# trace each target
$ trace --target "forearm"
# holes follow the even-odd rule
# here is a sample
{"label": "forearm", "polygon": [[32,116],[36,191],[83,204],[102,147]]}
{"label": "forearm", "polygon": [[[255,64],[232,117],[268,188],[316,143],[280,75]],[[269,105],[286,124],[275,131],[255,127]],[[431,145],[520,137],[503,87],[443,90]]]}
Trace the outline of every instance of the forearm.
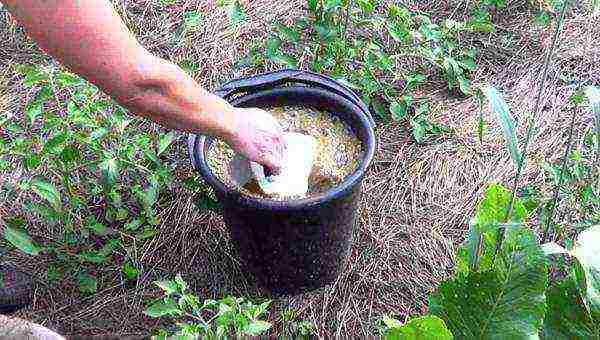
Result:
{"label": "forearm", "polygon": [[168,128],[177,130],[211,135],[231,139],[235,125],[233,108],[229,103],[205,90],[179,67],[169,62],[146,53],[141,53],[137,63],[140,67],[138,71],[128,79],[120,81],[118,86],[109,85],[102,88],[108,93],[119,103],[134,113],[148,118]]}
{"label": "forearm", "polygon": [[202,89],[199,85],[177,66],[149,54],[133,37],[107,0],[44,0],[0,0],[5,3],[21,24],[26,28],[29,35],[47,52],[73,71],[84,77],[99,87],[122,105],[136,114],[145,116],[167,127],[180,130],[214,135],[226,138],[231,134],[233,124],[231,108],[226,102]]}

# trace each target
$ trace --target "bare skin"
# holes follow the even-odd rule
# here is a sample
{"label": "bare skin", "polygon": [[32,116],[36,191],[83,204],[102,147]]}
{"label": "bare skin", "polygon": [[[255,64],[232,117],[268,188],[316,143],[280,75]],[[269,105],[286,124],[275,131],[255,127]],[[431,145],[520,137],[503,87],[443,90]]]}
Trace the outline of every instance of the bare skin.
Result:
{"label": "bare skin", "polygon": [[41,48],[73,71],[97,86],[134,114],[146,117],[170,129],[214,136],[223,139],[235,150],[249,159],[266,166],[276,172],[280,169],[280,161],[285,148],[281,135],[282,129],[274,118],[264,110],[235,108],[224,100],[205,90],[178,66],[150,54],[135,38],[124,24],[108,0],[0,0],[26,29],[29,36],[36,41]]}

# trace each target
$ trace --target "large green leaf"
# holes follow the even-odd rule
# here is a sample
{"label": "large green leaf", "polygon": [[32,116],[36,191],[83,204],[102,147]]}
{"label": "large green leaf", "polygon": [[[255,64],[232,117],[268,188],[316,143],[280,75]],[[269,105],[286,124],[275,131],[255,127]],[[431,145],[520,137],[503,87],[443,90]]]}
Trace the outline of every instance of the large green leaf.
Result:
{"label": "large green leaf", "polygon": [[503,133],[510,153],[513,160],[517,167],[519,167],[522,161],[522,157],[518,149],[518,142],[515,130],[515,124],[510,112],[509,108],[499,91],[493,87],[487,87],[482,90],[488,99],[491,109],[496,115],[502,127]]}
{"label": "large green leaf", "polygon": [[508,233],[512,233],[511,226],[516,225],[524,221],[527,216],[527,211],[522,202],[517,198],[514,200],[510,218],[505,222],[512,195],[509,190],[498,184],[490,184],[486,190],[483,200],[478,204],[475,216],[471,222],[471,227],[467,238],[464,245],[461,246],[458,251],[456,271],[460,273],[465,273],[470,269],[479,268],[479,270],[487,270],[491,268],[496,247],[498,228],[506,228]]}
{"label": "large green leaf", "polygon": [[578,271],[579,277],[583,287],[584,295],[584,302],[591,315],[600,316],[600,224],[589,228],[579,234],[575,246],[570,253],[577,259],[579,264]]}
{"label": "large green leaf", "polygon": [[133,265],[129,262],[124,262],[121,268],[121,271],[124,277],[128,280],[133,280],[139,275],[140,271]]}
{"label": "large green leaf", "polygon": [[31,187],[32,190],[43,199],[47,201],[56,211],[60,211],[62,204],[60,195],[57,189],[51,183],[40,180],[36,180],[32,182]]}
{"label": "large green leaf", "polygon": [[576,282],[570,277],[565,280],[554,285],[547,290],[547,313],[544,322],[543,333],[544,339],[559,340],[596,340],[600,339],[600,319],[592,318],[583,304],[579,292]]}
{"label": "large green leaf", "polygon": [[403,325],[396,325],[388,329],[382,339],[389,340],[449,340],[453,339],[453,335],[447,328],[443,320],[436,316],[429,315],[412,319]]}
{"label": "large green leaf", "polygon": [[556,243],[550,243],[544,244],[542,248],[547,255],[564,254],[568,254],[572,256],[577,260],[574,264],[574,274],[582,291],[583,303],[590,315],[594,315],[600,318],[600,225],[589,227],[578,235],[577,240],[570,252]]}
{"label": "large green leaf", "polygon": [[[527,252],[510,252],[504,248],[500,257],[496,260],[498,264],[489,270],[481,272],[471,272],[443,282],[436,293],[430,297],[430,312],[442,318],[446,323],[453,334],[460,339],[538,339],[538,331],[541,326],[545,311],[545,290],[547,279],[547,273],[542,251],[538,248]],[[515,241],[520,238],[515,233]]]}
{"label": "large green leaf", "polygon": [[491,270],[484,272],[471,272],[465,276],[459,277],[443,282],[430,300],[430,312],[441,317],[455,336],[462,339],[537,339],[538,330],[541,326],[545,311],[544,304],[544,291],[546,284],[546,271],[544,267],[521,267],[515,263],[505,267],[509,270]]}
{"label": "large green leaf", "polygon": [[27,233],[23,229],[7,226],[4,230],[4,237],[7,241],[18,249],[22,251],[27,254],[35,256],[39,254],[40,249],[33,241]]}

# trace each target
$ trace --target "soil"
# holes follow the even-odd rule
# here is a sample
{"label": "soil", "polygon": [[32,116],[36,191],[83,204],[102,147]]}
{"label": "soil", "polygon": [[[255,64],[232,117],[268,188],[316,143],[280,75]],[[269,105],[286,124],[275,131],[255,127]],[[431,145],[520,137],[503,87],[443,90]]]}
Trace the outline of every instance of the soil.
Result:
{"label": "soil", "polygon": [[[309,181],[309,187],[308,196],[314,196],[322,193],[341,183],[347,177],[357,170],[359,162],[363,155],[363,145],[352,131],[350,126],[333,114],[326,112],[304,107],[285,106],[272,108],[268,111],[279,121],[285,132],[296,132],[306,134],[315,138],[317,142],[317,151]],[[229,164],[236,153],[223,141],[215,141],[208,150],[207,160],[211,169],[219,180],[243,193],[254,197],[267,198],[253,179],[243,187],[238,187],[232,180],[229,170]],[[285,197],[273,196],[268,198],[283,200],[295,199],[300,197]]]}

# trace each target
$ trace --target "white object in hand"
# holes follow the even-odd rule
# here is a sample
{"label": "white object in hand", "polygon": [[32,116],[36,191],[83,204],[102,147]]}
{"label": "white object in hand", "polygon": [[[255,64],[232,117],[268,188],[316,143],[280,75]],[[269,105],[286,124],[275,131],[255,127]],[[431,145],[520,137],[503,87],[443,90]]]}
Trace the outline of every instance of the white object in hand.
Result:
{"label": "white object in hand", "polygon": [[317,143],[314,137],[298,133],[288,132],[283,134],[283,139],[287,149],[283,157],[282,168],[278,175],[266,176],[265,175],[263,166],[253,162],[250,163],[251,170],[259,185],[263,192],[268,195],[291,196],[305,196],[308,191],[308,180],[312,169],[317,146]]}

